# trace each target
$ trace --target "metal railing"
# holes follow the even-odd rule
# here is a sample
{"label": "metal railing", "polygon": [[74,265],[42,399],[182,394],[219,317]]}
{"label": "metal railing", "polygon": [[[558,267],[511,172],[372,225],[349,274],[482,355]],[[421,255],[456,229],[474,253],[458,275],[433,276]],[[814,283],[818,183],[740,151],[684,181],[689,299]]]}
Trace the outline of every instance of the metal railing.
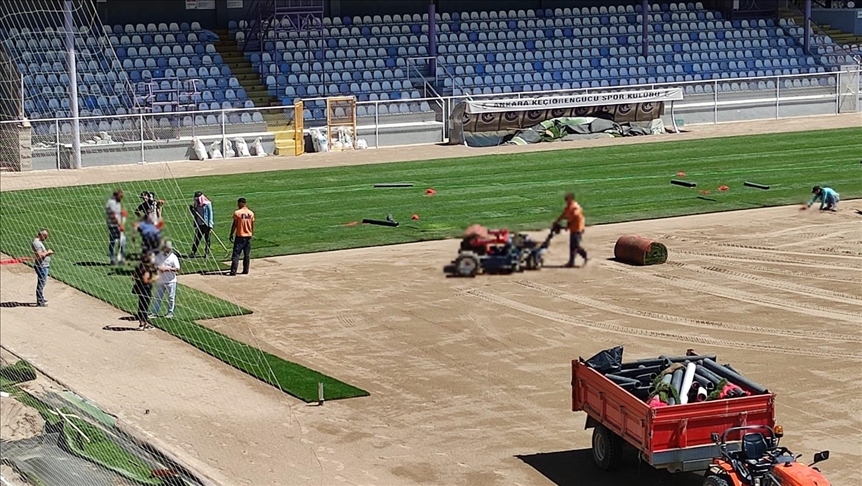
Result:
{"label": "metal railing", "polygon": [[[710,123],[816,115],[836,114],[849,96],[859,99],[859,84],[842,93],[842,76],[858,76],[858,71],[711,80],[627,86],[470,95],[469,99],[516,98],[637,90],[664,87],[683,87],[686,99],[673,104],[666,115],[672,121],[681,116],[687,124]],[[192,140],[196,138],[207,143],[231,141],[235,138],[253,139],[259,137],[271,145],[275,134],[266,122],[265,113],[281,112],[284,121],[278,125],[292,129],[293,106],[166,113],[79,117],[82,134],[82,158],[84,166],[135,163],[184,159]],[[422,143],[439,143],[448,141],[449,119],[455,106],[468,99],[465,95],[442,96],[436,95],[417,99],[356,102],[357,109],[362,115],[357,118],[357,138],[367,138],[369,148]],[[29,120],[33,136],[33,155],[44,159],[41,168],[66,168],[65,158],[71,142],[71,117]],[[325,120],[306,120],[306,129],[325,126]],[[327,98],[308,98],[303,100],[307,106]],[[424,102],[428,105],[425,111],[414,110]],[[21,120],[0,122],[22,124]],[[862,109],[862,101],[852,104]]]}

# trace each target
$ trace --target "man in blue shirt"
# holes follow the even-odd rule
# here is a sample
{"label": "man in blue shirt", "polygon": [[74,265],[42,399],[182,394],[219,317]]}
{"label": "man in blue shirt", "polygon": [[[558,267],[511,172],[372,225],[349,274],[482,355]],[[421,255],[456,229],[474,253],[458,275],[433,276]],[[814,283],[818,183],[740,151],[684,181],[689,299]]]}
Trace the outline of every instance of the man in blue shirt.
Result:
{"label": "man in blue shirt", "polygon": [[829,187],[825,187],[815,186],[812,191],[813,195],[811,200],[808,202],[806,207],[810,207],[814,202],[819,200],[821,203],[820,210],[826,210],[837,211],[837,205],[839,201],[839,194]]}
{"label": "man in blue shirt", "polygon": [[142,241],[141,246],[141,255],[143,256],[148,254],[151,255],[157,252],[161,245],[161,233],[160,229],[145,218],[139,222],[137,230],[140,233]]}

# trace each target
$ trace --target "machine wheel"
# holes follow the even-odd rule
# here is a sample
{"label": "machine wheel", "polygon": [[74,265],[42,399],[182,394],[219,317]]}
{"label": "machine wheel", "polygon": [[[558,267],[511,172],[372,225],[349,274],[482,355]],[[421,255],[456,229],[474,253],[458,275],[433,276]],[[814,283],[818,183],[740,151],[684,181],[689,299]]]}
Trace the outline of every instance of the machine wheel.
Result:
{"label": "machine wheel", "polygon": [[729,486],[729,482],[723,477],[715,474],[709,474],[704,479],[703,486]]}
{"label": "machine wheel", "polygon": [[475,277],[479,271],[480,265],[478,258],[472,254],[462,254],[457,257],[454,263],[457,274],[462,277]]}
{"label": "machine wheel", "polygon": [[527,270],[540,270],[543,264],[543,260],[540,253],[534,253],[530,255],[530,256],[527,262]]}
{"label": "machine wheel", "polygon": [[622,438],[612,432],[603,425],[598,425],[593,429],[592,442],[592,453],[594,461],[599,468],[606,471],[610,471],[616,469],[619,465],[622,456],[623,444]]}

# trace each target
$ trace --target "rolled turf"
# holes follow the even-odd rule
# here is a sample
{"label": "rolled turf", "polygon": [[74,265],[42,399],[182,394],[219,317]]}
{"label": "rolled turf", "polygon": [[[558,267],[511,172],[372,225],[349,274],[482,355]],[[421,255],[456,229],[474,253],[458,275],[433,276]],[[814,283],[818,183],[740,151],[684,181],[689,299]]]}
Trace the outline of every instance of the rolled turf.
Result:
{"label": "rolled turf", "polygon": [[633,235],[624,235],[617,240],[614,250],[615,259],[622,262],[634,265],[649,265],[662,264],[667,261],[668,251],[664,244],[641,237]]}

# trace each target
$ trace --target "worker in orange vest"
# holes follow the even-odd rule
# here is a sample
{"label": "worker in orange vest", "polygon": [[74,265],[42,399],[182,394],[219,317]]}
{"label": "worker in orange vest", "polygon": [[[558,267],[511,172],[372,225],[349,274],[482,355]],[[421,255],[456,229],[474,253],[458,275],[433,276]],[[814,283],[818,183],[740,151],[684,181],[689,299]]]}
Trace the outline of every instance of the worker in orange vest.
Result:
{"label": "worker in orange vest", "polygon": [[582,248],[581,243],[585,226],[583,211],[580,205],[575,201],[575,197],[573,193],[568,193],[565,197],[566,205],[561,215],[554,221],[554,225],[559,225],[561,221],[565,220],[570,234],[570,255],[566,267],[575,267],[575,255],[580,255],[584,260],[584,267],[588,262],[587,252]]}
{"label": "worker in orange vest", "polygon": [[238,209],[234,212],[232,225],[229,238],[233,243],[233,249],[231,269],[229,275],[235,276],[237,272],[240,253],[243,254],[243,274],[249,274],[251,242],[253,236],[255,217],[254,213],[246,207],[246,198],[239,198],[237,202]]}

